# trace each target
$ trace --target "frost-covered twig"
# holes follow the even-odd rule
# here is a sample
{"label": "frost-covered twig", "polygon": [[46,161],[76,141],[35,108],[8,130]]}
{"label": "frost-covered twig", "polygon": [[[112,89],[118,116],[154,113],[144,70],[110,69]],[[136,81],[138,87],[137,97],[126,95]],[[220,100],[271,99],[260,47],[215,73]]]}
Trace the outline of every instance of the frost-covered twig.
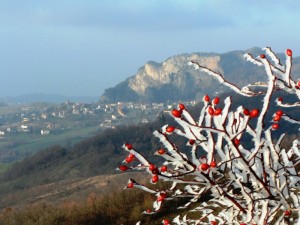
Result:
{"label": "frost-covered twig", "polygon": [[[138,183],[132,179],[128,181],[126,189],[139,188],[154,195],[153,209],[144,211],[145,214],[157,213],[166,200],[170,200],[174,198],[187,198],[187,202],[181,207],[199,213],[199,219],[194,220],[179,216],[173,219],[172,224],[283,224],[293,218],[293,224],[300,224],[300,213],[299,209],[300,201],[300,178],[296,166],[300,164],[300,140],[294,140],[291,148],[287,150],[282,148],[283,133],[276,142],[272,133],[280,131],[279,120],[300,125],[300,121],[287,115],[283,111],[269,112],[272,97],[274,92],[281,89],[300,97],[298,85],[290,76],[292,56],[291,50],[286,50],[286,66],[281,65],[279,58],[269,47],[263,49],[271,61],[263,54],[254,59],[250,54],[244,55],[247,60],[257,65],[265,68],[268,79],[267,83],[258,83],[240,88],[225,80],[222,75],[201,66],[196,62],[189,63],[198,69],[218,79],[222,83],[238,93],[248,97],[264,94],[263,104],[261,108],[247,109],[241,106],[235,109],[231,109],[231,97],[225,99],[223,108],[218,107],[220,98],[216,97],[212,100],[206,94],[203,98],[204,105],[198,119],[193,118],[182,103],[171,111],[171,115],[177,123],[178,127],[166,125],[153,133],[164,147],[155,151],[155,155],[160,156],[165,160],[161,167],[151,163],[130,144],[124,144],[124,149],[130,153],[123,162],[132,166],[121,165],[118,170],[146,170],[151,176],[150,181],[153,185],[162,180],[172,183],[172,187],[166,190],[154,190]],[[187,148],[190,148],[190,152],[184,152],[174,144],[168,136],[176,135],[187,139]],[[266,126],[266,113],[273,113],[273,118],[271,126]],[[251,90],[255,85],[265,87],[265,92],[256,92]],[[206,202],[199,202],[200,197],[209,194],[211,199]],[[275,103],[280,106],[287,105],[282,99],[276,99]],[[242,142],[244,136],[249,136],[253,139],[247,143]],[[169,220],[163,220],[164,225],[171,224]],[[288,104],[296,108],[299,103]]]}

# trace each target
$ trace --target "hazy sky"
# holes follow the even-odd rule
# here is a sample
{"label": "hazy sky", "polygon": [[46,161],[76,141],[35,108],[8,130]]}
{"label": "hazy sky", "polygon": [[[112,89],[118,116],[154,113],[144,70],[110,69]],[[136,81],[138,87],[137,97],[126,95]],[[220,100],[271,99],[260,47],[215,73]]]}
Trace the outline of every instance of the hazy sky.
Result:
{"label": "hazy sky", "polygon": [[62,94],[71,96],[98,96],[102,94],[105,88],[112,87],[136,73],[137,69],[150,59],[160,62],[175,54],[197,52],[224,52],[239,49],[243,50],[256,46],[261,47],[270,46],[277,52],[282,52],[287,48],[293,49],[294,55],[300,56],[300,31],[299,27],[300,19],[300,5],[299,0],[246,1],[240,0],[91,0],[0,0],[0,7],[0,96],[11,96],[30,93]]}

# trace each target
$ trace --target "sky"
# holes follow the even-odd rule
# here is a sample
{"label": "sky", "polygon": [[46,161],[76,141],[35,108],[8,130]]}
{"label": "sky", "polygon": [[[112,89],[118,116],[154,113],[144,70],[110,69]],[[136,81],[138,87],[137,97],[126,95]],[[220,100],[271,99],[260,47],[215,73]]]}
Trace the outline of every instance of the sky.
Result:
{"label": "sky", "polygon": [[254,47],[261,47],[270,46],[276,52],[284,52],[286,48],[291,48],[295,56],[300,56],[300,31],[299,27],[300,17],[300,5],[298,0],[277,0],[267,1],[255,0],[249,1],[233,0],[82,0],[0,0],[0,96],[14,96],[32,93],[57,94],[72,96],[100,96],[106,88],[113,87],[127,78],[134,75],[140,67],[150,60],[161,62],[170,57],[181,53],[204,52],[211,52],[222,53],[235,50],[244,50]]}

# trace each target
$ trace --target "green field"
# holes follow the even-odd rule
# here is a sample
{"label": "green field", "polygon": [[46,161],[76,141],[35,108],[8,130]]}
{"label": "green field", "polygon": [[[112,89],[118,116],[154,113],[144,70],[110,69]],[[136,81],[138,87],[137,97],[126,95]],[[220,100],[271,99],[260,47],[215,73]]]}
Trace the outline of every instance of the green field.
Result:
{"label": "green field", "polygon": [[35,134],[21,133],[3,137],[0,141],[0,147],[2,154],[0,165],[0,171],[4,171],[7,167],[7,165],[13,162],[21,159],[38,151],[54,145],[70,146],[86,138],[94,135],[101,131],[98,125],[97,127],[74,128],[69,130],[64,130],[57,134],[52,134],[44,136]]}

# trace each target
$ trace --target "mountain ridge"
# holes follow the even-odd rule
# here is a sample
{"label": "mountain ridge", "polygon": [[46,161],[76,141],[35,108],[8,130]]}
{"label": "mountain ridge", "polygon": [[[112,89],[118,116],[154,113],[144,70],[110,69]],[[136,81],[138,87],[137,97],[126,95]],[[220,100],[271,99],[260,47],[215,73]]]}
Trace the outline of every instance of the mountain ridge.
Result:
{"label": "mountain ridge", "polygon": [[[130,77],[118,84],[114,87],[106,89],[100,99],[104,102],[132,101],[155,102],[159,102],[187,100],[201,99],[204,94],[213,94],[217,90],[222,93],[229,90],[211,77],[204,73],[197,71],[192,67],[187,65],[189,61],[193,60],[206,67],[222,74],[227,80],[240,86],[259,81],[265,81],[266,78],[264,69],[246,61],[243,56],[247,52],[255,56],[259,55],[263,52],[259,47],[254,47],[246,50],[237,50],[224,53],[201,53],[197,52],[191,53],[185,53],[172,56],[162,62],[158,62],[151,60],[137,70],[136,74]],[[297,71],[299,78],[300,64],[300,57],[294,58],[294,71]],[[284,55],[279,53],[279,57],[283,59]]]}

